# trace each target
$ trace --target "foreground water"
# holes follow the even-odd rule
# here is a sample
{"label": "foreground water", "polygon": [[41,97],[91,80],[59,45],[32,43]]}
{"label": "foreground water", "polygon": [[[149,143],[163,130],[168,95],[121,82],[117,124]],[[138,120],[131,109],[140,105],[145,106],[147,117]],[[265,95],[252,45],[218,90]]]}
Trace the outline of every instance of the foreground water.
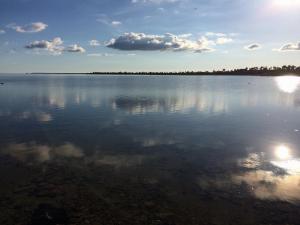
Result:
{"label": "foreground water", "polygon": [[0,225],[50,225],[61,224],[84,225],[141,225],[246,224],[300,224],[300,118],[300,93],[297,89],[300,81],[294,77],[265,78],[261,77],[218,77],[106,76],[0,75],[0,82],[4,82],[0,89]]}

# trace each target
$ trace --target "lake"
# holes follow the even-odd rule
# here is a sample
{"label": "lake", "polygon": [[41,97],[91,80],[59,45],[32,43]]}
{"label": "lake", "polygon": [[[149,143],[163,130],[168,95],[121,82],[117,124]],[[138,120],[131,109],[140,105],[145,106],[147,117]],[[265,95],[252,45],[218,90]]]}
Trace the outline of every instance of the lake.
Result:
{"label": "lake", "polygon": [[280,77],[216,76],[183,77],[179,76],[103,76],[81,75],[15,75],[1,74],[0,79],[4,84],[0,86],[0,225],[50,225],[61,224],[84,225],[158,225],[279,224],[300,224],[300,117],[300,78],[289,76]]}

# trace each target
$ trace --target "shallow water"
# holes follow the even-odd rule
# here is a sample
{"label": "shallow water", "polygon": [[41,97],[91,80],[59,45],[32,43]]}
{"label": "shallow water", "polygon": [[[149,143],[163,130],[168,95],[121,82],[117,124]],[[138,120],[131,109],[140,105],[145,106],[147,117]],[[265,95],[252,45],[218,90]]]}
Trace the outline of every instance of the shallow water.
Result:
{"label": "shallow water", "polygon": [[78,75],[5,75],[0,75],[0,82],[5,82],[0,87],[0,225],[83,224],[105,225],[128,224],[132,225],[169,224],[187,225],[200,224],[299,224],[300,202],[300,103],[299,77],[226,77],[100,76]]}

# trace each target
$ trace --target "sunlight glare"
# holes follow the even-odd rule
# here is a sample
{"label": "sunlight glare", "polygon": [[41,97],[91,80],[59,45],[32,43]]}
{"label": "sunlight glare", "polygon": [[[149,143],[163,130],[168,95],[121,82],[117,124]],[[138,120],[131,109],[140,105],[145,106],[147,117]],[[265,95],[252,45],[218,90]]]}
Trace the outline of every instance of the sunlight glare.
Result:
{"label": "sunlight glare", "polygon": [[300,0],[273,0],[273,2],[274,6],[281,7],[291,7],[300,6]]}
{"label": "sunlight glare", "polygon": [[300,160],[298,159],[291,159],[293,160],[276,161],[272,161],[271,163],[276,166],[286,170],[291,174],[300,174]]}
{"label": "sunlight glare", "polygon": [[282,76],[280,77],[276,77],[275,80],[279,89],[284,92],[287,93],[292,93],[296,91],[300,83],[300,77],[294,76]]}
{"label": "sunlight glare", "polygon": [[291,156],[290,148],[288,148],[288,147],[284,145],[280,145],[281,146],[277,146],[275,149],[275,156],[280,160],[286,160],[292,157]]}

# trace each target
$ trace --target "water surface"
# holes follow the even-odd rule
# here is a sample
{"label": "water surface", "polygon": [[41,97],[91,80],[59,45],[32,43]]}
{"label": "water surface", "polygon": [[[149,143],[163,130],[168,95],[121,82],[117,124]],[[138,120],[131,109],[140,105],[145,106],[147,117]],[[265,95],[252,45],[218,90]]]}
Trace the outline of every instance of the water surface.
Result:
{"label": "water surface", "polygon": [[299,77],[225,77],[118,76],[60,75],[4,75],[0,79],[5,84],[0,87],[0,225],[76,224],[135,225],[167,224],[182,225],[205,224],[299,224],[300,204],[300,103]]}

